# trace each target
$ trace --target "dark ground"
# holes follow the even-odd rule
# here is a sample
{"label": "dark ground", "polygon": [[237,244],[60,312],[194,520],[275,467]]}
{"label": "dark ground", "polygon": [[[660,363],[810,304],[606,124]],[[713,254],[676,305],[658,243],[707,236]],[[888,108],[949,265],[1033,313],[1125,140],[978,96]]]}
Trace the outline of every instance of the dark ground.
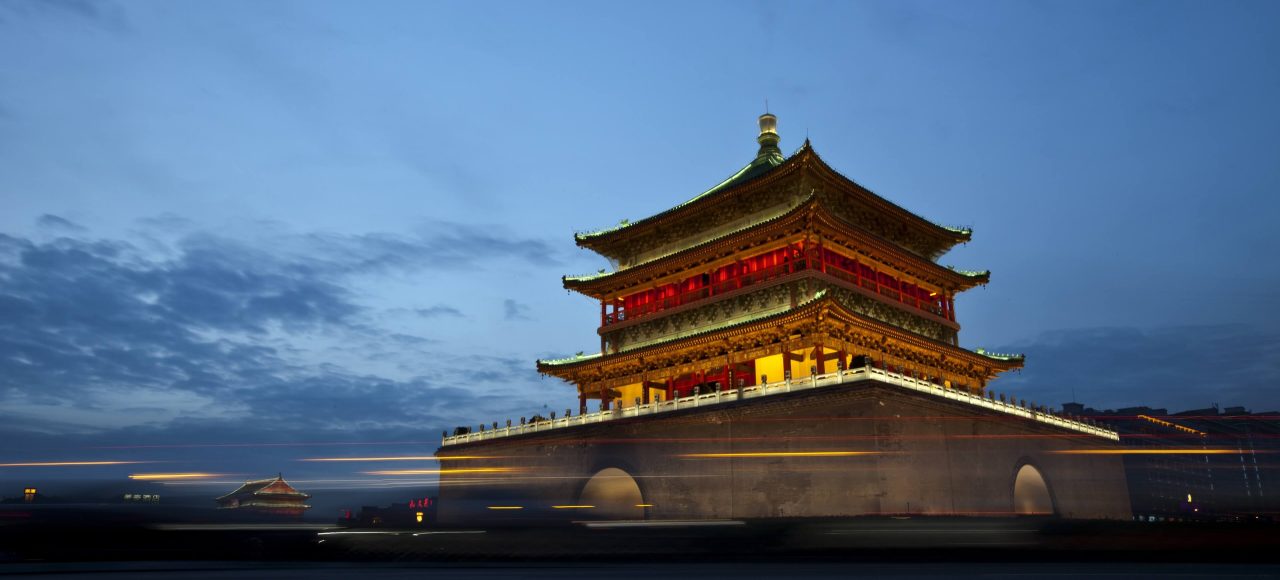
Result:
{"label": "dark ground", "polygon": [[1280,578],[1280,528],[1277,524],[1089,522],[1046,519],[914,518],[864,518],[699,522],[646,522],[640,526],[604,527],[567,521],[532,527],[484,528],[353,529],[296,524],[145,522],[124,514],[63,511],[0,523],[0,575],[38,575],[44,578],[85,577],[86,573],[110,577],[183,578],[268,577],[280,579],[346,577],[394,578],[428,576],[472,578],[525,577],[687,577],[734,578],[851,576],[900,578],[945,577],[1258,578]]}

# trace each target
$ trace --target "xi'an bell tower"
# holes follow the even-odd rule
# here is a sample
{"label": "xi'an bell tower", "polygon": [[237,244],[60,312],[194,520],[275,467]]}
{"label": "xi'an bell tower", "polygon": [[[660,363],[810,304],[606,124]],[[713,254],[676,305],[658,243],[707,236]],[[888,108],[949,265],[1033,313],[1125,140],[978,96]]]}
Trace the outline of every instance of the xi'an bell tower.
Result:
{"label": "xi'an bell tower", "polygon": [[987,388],[991,378],[1022,365],[1023,357],[961,348],[956,313],[957,294],[987,282],[990,274],[941,266],[937,259],[972,236],[970,230],[937,225],[885,199],[828,167],[807,141],[789,157],[782,154],[774,115],[761,115],[757,154],[746,166],[702,194],[651,217],[575,237],[578,244],[608,258],[614,270],[562,279],[565,287],[600,301],[599,347],[570,358],[538,361],[538,370],[576,385],[580,408],[456,428],[442,435],[439,461],[442,521],[508,523],[605,519],[791,518],[876,515],[1001,516],[1054,514],[1069,518],[1129,518],[1130,509],[1116,431]]}
{"label": "xi'an bell tower", "polygon": [[721,183],[683,203],[648,218],[596,232],[576,234],[577,243],[604,256],[617,266],[613,272],[563,278],[564,286],[600,301],[599,350],[592,354],[538,362],[538,370],[576,384],[582,411],[594,399],[604,410],[616,405],[628,406],[792,378],[796,379],[854,366],[872,366],[978,395],[996,374],[1022,365],[1022,358],[960,348],[954,301],[959,292],[987,283],[990,272],[959,270],[939,265],[936,260],[956,244],[970,241],[971,230],[938,225],[889,201],[835,171],[822,160],[808,141],[789,157],[782,155],[776,117],[767,113],[759,118],[758,152],[752,161]]}

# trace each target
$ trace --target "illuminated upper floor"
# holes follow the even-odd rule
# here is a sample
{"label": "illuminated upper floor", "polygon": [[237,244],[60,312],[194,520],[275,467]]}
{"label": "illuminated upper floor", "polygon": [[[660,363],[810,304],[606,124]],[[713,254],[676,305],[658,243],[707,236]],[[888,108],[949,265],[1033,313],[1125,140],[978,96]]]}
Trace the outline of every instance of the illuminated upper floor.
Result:
{"label": "illuminated upper floor", "polygon": [[955,322],[954,298],[942,289],[910,279],[837,250],[799,241],[779,248],[753,255],[683,279],[636,292],[602,303],[602,327],[652,316],[677,307],[704,302],[716,296],[804,271],[819,271],[871,292],[896,305],[936,316]]}

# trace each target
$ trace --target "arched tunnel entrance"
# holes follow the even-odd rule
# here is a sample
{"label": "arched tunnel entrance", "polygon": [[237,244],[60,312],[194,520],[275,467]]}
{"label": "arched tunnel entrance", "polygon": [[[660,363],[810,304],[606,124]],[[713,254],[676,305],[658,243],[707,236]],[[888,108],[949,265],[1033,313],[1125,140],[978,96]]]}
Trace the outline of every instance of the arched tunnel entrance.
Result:
{"label": "arched tunnel entrance", "polygon": [[638,483],[630,474],[621,469],[611,467],[599,471],[589,479],[582,491],[578,500],[578,504],[594,506],[589,512],[593,518],[608,519],[644,519],[646,511],[644,499]]}
{"label": "arched tunnel entrance", "polygon": [[1024,464],[1017,472],[1014,483],[1014,512],[1019,515],[1052,515],[1056,512],[1048,486],[1043,476],[1039,470],[1030,464]]}

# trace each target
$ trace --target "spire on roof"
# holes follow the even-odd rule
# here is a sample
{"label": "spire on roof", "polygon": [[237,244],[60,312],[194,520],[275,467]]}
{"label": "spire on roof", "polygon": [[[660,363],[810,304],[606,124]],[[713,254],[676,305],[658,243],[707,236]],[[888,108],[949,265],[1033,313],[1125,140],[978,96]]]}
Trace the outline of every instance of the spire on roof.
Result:
{"label": "spire on roof", "polygon": [[756,141],[761,145],[756,159],[772,156],[782,157],[782,153],[778,146],[780,138],[776,130],[777,123],[777,119],[775,115],[767,112],[759,117],[760,133]]}

